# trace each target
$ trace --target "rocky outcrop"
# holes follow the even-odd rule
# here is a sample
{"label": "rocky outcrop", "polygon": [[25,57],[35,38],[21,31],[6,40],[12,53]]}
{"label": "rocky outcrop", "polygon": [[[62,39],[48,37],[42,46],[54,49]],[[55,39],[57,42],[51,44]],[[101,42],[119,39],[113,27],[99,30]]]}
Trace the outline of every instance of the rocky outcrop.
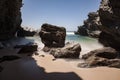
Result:
{"label": "rocky outcrop", "polygon": [[19,52],[17,53],[20,54],[27,54],[25,53],[30,54],[36,51],[37,51],[38,45],[34,43],[29,43],[25,45],[16,45],[15,48],[21,48]]}
{"label": "rocky outcrop", "polygon": [[88,36],[89,35],[88,32],[87,28],[84,26],[78,26],[78,28],[77,32],[74,33],[80,35],[84,36]]}
{"label": "rocky outcrop", "polygon": [[67,30],[63,27],[60,27],[48,24],[43,24],[41,27],[41,32],[40,30],[39,34],[41,38],[41,40],[44,44],[46,49],[47,46],[48,48],[55,47],[64,47],[65,43],[66,31]]}
{"label": "rocky outcrop", "polygon": [[17,37],[23,37],[27,36],[30,37],[34,36],[37,32],[31,28],[26,27],[22,27],[18,29],[20,30],[17,31]]}
{"label": "rocky outcrop", "polygon": [[80,44],[70,44],[70,45],[63,48],[57,49],[52,49],[50,53],[51,54],[56,58],[79,58],[80,53],[81,49],[81,48]]}
{"label": "rocky outcrop", "polygon": [[77,30],[76,34],[84,35],[82,36],[87,36],[98,37],[100,33],[101,32],[99,28],[100,22],[98,12],[90,12],[88,15],[88,19],[84,21],[84,25],[80,26],[78,26],[78,32]]}
{"label": "rocky outcrop", "polygon": [[99,41],[105,45],[106,46],[110,46],[116,49],[116,50],[120,50],[120,0],[102,0],[99,11],[100,20],[102,25],[100,27],[102,31],[102,32],[99,38]]}
{"label": "rocky outcrop", "polygon": [[86,61],[83,63],[81,63],[77,66],[82,67],[91,67],[102,66],[106,66],[120,68],[120,56],[119,52],[118,52],[114,49],[109,47],[105,47],[107,48],[99,49],[95,50],[90,52],[89,53],[82,56],[82,60],[83,59]]}
{"label": "rocky outcrop", "polygon": [[22,6],[22,0],[0,0],[0,12],[1,10],[0,15],[0,40],[4,40],[14,37],[16,32],[17,32],[18,28],[20,28],[21,22],[22,22],[20,9]]}

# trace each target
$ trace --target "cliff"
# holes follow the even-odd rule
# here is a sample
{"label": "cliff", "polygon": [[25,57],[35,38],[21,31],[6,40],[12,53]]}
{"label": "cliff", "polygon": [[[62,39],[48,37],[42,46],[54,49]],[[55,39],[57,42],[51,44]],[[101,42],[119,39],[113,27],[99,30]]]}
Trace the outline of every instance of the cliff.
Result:
{"label": "cliff", "polygon": [[106,46],[110,46],[118,50],[120,50],[120,0],[102,0],[99,10],[99,14],[101,23],[100,29],[101,27],[102,33],[100,34],[99,41]]}
{"label": "cliff", "polygon": [[0,12],[1,10],[0,15],[0,40],[5,40],[11,38],[15,36],[15,34],[20,27],[22,21],[21,16],[20,8],[22,7],[22,0],[0,0]]}

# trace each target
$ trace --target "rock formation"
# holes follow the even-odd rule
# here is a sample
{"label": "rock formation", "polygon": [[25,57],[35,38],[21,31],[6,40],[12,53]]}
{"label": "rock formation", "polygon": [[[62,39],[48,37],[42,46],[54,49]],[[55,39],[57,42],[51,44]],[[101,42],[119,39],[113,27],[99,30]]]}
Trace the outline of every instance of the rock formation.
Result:
{"label": "rock formation", "polygon": [[21,48],[19,52],[17,53],[20,54],[27,54],[25,53],[30,54],[36,51],[37,51],[38,45],[34,43],[30,43],[32,42],[29,43],[25,45],[17,45],[13,48]]}
{"label": "rock formation", "polygon": [[51,54],[56,58],[79,58],[80,53],[81,49],[81,48],[80,44],[69,44],[71,45],[67,45],[63,48],[57,49],[52,49],[50,53]]}
{"label": "rock formation", "polygon": [[100,20],[102,25],[100,27],[102,31],[102,32],[99,38],[99,41],[105,45],[106,46],[110,46],[116,49],[116,50],[120,50],[120,0],[102,0],[99,11]]}
{"label": "rock formation", "polygon": [[48,24],[43,24],[41,27],[41,32],[40,30],[39,34],[41,38],[41,40],[44,44],[46,49],[47,46],[48,48],[53,47],[64,47],[65,43],[66,31],[67,30],[63,27],[60,27]]}
{"label": "rock formation", "polygon": [[82,67],[91,67],[102,66],[106,66],[120,68],[120,57],[119,52],[118,52],[114,49],[109,47],[105,47],[107,48],[99,49],[95,50],[90,52],[89,53],[82,56],[82,60],[83,59],[86,61],[83,63],[81,63],[77,66]]}
{"label": "rock formation", "polygon": [[84,36],[87,36],[98,37],[101,31],[100,32],[99,25],[100,24],[98,12],[90,12],[88,15],[88,19],[84,21],[84,25],[80,26],[78,26],[78,32],[77,30],[76,34],[79,34]]}
{"label": "rock formation", "polygon": [[0,40],[3,40],[8,39],[14,37],[15,34],[20,27],[22,21],[21,16],[20,8],[22,7],[22,0],[0,0],[0,12],[1,10],[0,15]]}
{"label": "rock formation", "polygon": [[35,35],[37,32],[31,28],[26,27],[22,27],[18,29],[20,30],[17,31],[17,37],[22,37],[29,36],[27,37],[31,36],[31,37]]}

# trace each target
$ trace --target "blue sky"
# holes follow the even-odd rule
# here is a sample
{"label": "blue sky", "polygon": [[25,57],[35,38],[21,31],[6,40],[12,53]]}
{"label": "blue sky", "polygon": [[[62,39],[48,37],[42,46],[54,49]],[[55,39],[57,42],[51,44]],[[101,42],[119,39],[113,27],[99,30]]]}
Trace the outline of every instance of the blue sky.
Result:
{"label": "blue sky", "polygon": [[67,30],[68,31],[75,31],[77,30],[77,26],[82,25],[84,20],[88,18],[87,17],[88,13],[94,11],[98,10],[99,6],[101,0],[24,0],[23,2],[24,4],[22,8],[22,18],[23,20],[22,25],[35,28],[36,29],[40,29],[40,28],[43,23],[47,23],[51,24],[65,27]]}

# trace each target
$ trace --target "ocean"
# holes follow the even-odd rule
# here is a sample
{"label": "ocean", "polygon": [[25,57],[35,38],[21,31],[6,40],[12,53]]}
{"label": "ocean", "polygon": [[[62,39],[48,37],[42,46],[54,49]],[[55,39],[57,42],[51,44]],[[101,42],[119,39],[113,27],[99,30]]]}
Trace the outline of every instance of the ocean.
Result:
{"label": "ocean", "polygon": [[[87,53],[92,50],[98,49],[103,47],[98,41],[97,39],[84,36],[82,36],[74,34],[74,32],[67,32],[66,38],[66,42],[72,42],[79,43],[80,44],[82,49],[81,54],[83,54]],[[11,40],[3,41],[5,42],[2,42],[6,44],[4,46],[8,47],[11,46],[9,47],[17,45],[22,45],[26,44],[30,42],[34,42],[38,44],[39,46],[39,48],[43,48],[44,46],[44,45],[41,41],[40,37],[39,36],[35,36],[33,37],[19,38],[15,38]]]}
{"label": "ocean", "polygon": [[[103,45],[98,42],[98,39],[88,37],[84,36],[82,36],[74,34],[74,32],[67,32],[66,35],[67,33],[66,38],[66,42],[65,40],[66,43],[69,42],[79,43],[80,44],[82,49],[81,53],[82,54],[80,55],[85,54],[93,50],[98,49],[103,47]],[[40,46],[39,47],[41,48],[45,46],[43,45],[40,38],[38,37],[40,36],[35,36],[34,38],[35,42],[39,44]],[[29,37],[29,39],[30,39],[30,38]]]}
{"label": "ocean", "polygon": [[74,34],[74,32],[67,32],[66,41],[67,42],[72,42],[79,43],[80,44],[82,49],[81,54],[85,54],[93,50],[98,49],[103,47],[103,45],[98,42],[98,39],[93,38],[85,36],[82,36]]}

